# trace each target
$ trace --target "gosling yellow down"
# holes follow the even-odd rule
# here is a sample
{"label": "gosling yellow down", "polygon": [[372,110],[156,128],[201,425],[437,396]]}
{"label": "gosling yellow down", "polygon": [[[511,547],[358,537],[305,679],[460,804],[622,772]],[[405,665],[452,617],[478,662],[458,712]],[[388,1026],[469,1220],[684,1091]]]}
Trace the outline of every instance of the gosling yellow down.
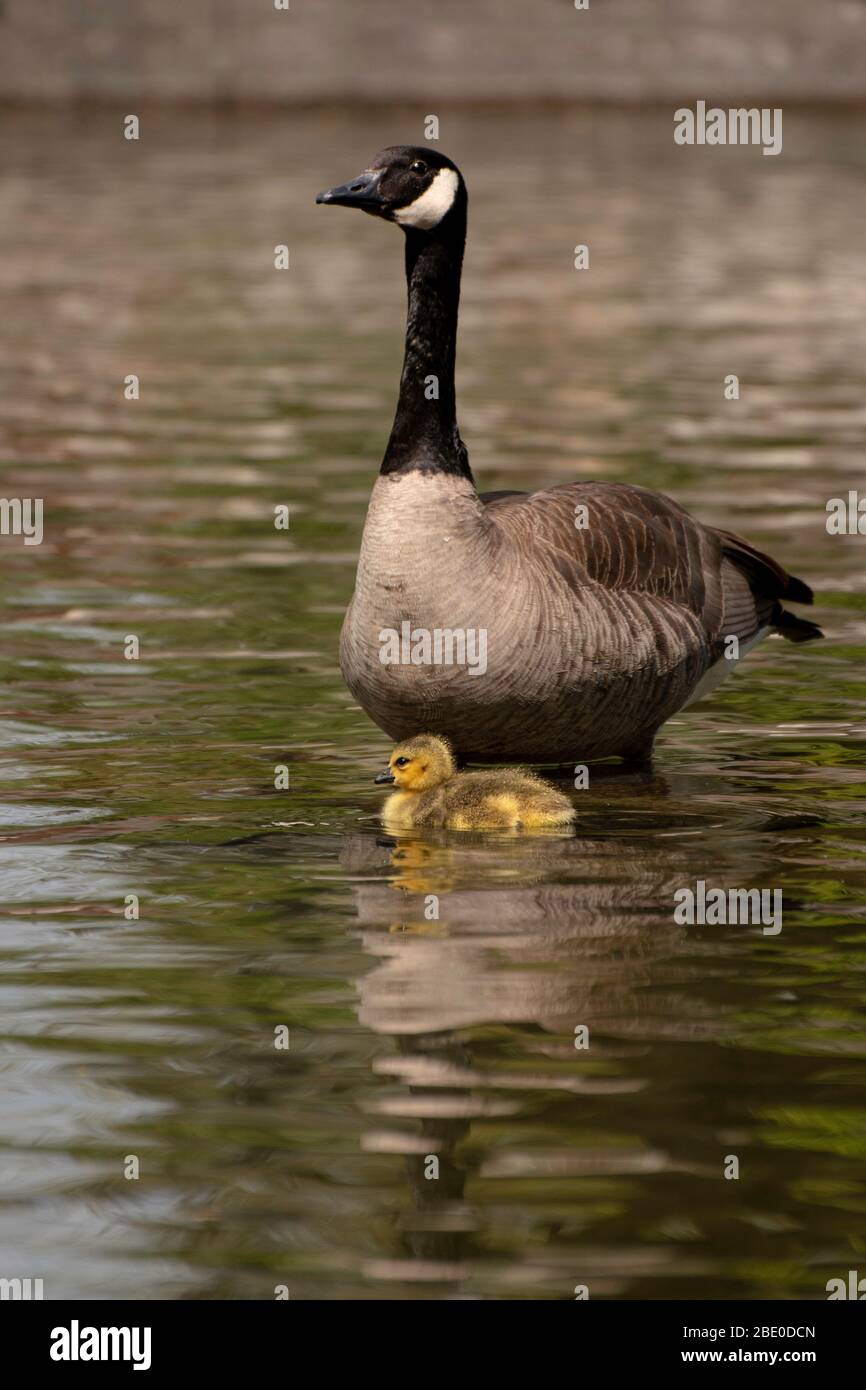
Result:
{"label": "gosling yellow down", "polygon": [[397,787],[383,807],[383,821],[388,829],[443,828],[458,830],[527,830],[567,826],[575,819],[575,811],[568,799],[552,785],[520,768],[457,773],[450,745],[443,737],[422,733],[395,746],[387,768],[374,779],[377,784],[388,783]]}

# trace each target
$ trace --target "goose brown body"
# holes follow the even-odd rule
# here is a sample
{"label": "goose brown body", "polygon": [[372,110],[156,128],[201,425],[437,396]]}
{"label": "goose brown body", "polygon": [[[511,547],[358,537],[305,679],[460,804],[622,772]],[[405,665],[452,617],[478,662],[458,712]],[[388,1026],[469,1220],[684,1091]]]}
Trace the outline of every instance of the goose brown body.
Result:
{"label": "goose brown body", "polygon": [[[352,202],[405,227],[408,304],[405,356],[395,423],[365,521],[354,596],[345,617],[339,652],[344,679],[361,706],[386,733],[399,740],[420,727],[447,735],[463,760],[571,763],[610,755],[646,759],[659,726],[734,668],[739,655],[772,630],[796,642],[822,635],[818,627],[785,611],[782,600],[811,603],[811,590],[739,536],[701,524],[672,499],[636,485],[580,481],[530,493],[478,494],[455,419],[454,364],[460,275],[466,223],[466,192],[458,170],[443,156],[409,146],[383,151],[358,182],[320,196],[323,201]],[[485,669],[467,663],[383,662],[383,636],[404,630],[486,635]],[[441,214],[445,173],[455,196]],[[429,225],[431,206],[441,216]]]}
{"label": "goose brown body", "polygon": [[[413,471],[380,477],[375,486],[364,531],[355,592],[341,635],[341,665],[348,686],[372,719],[392,737],[403,738],[419,726],[448,735],[462,758],[484,761],[570,762],[613,755],[638,758],[648,751],[657,728],[690,701],[709,670],[725,660],[725,638],[735,635],[743,648],[783,621],[780,599],[795,581],[739,540],[701,525],[670,499],[638,487],[605,483],[572,483],[527,496],[484,501],[466,479]],[[414,629],[485,629],[487,670],[475,675],[467,665],[381,664],[381,633],[408,621]],[[592,525],[576,530],[575,508],[586,505]]]}

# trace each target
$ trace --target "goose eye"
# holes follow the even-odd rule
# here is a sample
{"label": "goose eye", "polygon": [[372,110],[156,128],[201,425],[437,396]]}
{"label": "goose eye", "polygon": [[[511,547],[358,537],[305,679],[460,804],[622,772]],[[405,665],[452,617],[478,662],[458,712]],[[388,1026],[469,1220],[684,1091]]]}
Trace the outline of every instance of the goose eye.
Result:
{"label": "goose eye", "polygon": [[415,173],[421,175],[425,174],[429,168],[422,160],[415,160],[410,166],[410,170]]}
{"label": "goose eye", "polygon": [[407,766],[410,760],[405,757],[401,757],[395,760],[395,766],[399,767],[403,767]]}

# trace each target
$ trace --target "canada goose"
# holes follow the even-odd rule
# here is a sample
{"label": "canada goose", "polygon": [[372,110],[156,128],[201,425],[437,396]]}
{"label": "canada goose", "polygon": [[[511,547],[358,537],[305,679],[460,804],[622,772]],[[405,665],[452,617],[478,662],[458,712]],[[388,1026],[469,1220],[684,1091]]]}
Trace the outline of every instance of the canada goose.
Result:
{"label": "canada goose", "polygon": [[636,485],[577,481],[529,494],[509,491],[478,495],[456,421],[454,370],[460,279],[467,220],[467,190],[457,166],[434,149],[399,146],[383,150],[357,179],[319,195],[318,202],[361,208],[404,229],[408,302],[405,354],[395,419],[368,510],[352,600],[341,633],[341,666],[347,686],[370,717],[395,740],[420,727],[447,734],[461,759],[569,763],[612,755],[646,761],[659,726],[732,670],[739,655],[770,631],[797,642],[823,635],[818,627],[784,610],[781,599],[810,604],[812,591],[747,541],[729,532],[702,525],[673,500]]}
{"label": "canada goose", "polygon": [[535,829],[568,825],[575,817],[575,810],[564,795],[542,779],[519,768],[457,773],[449,742],[437,735],[421,734],[399,743],[391,755],[388,768],[373,779],[377,784],[390,783],[398,788],[383,807],[383,820],[389,829],[444,828],[460,830]]}

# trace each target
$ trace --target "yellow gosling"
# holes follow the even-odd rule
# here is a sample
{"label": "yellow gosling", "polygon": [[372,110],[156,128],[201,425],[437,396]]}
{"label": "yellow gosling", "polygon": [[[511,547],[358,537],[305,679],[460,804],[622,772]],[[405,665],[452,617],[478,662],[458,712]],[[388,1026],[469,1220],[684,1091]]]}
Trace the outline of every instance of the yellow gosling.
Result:
{"label": "yellow gosling", "polygon": [[421,733],[395,746],[387,770],[375,777],[376,784],[393,784],[396,789],[383,806],[383,821],[388,829],[445,828],[460,830],[528,830],[568,826],[576,817],[569,799],[546,781],[520,768],[457,773],[450,745],[442,736]]}

